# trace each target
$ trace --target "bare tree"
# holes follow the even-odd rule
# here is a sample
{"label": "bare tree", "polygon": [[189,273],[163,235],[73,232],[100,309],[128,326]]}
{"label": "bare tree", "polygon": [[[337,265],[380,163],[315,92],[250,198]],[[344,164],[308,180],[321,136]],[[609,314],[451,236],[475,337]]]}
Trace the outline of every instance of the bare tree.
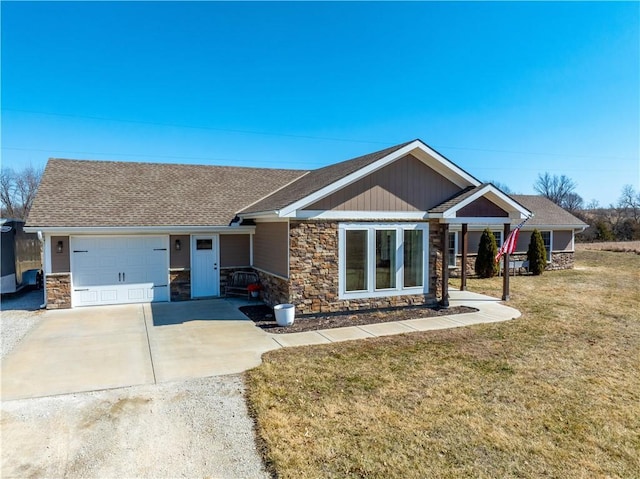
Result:
{"label": "bare tree", "polygon": [[550,175],[547,171],[543,174],[539,174],[537,179],[534,184],[534,188],[540,195],[544,196],[563,208],[570,209],[577,204],[582,205],[583,201],[581,197],[575,192],[577,185],[574,181],[565,175],[558,176],[556,175]]}
{"label": "bare tree", "polygon": [[634,188],[631,184],[628,184],[623,187],[621,195],[618,202],[617,208],[620,209],[625,217],[631,218],[637,223],[640,219],[640,191],[636,192]]}
{"label": "bare tree", "polygon": [[564,203],[564,207],[569,211],[573,213],[577,212],[583,209],[584,202],[581,196],[576,193],[569,193],[565,198]]}
{"label": "bare tree", "polygon": [[503,192],[509,195],[514,193],[512,189],[507,185],[504,183],[498,181],[490,180],[486,182],[492,184]]}
{"label": "bare tree", "polygon": [[598,200],[597,199],[593,199],[586,205],[585,209],[590,210],[595,210],[601,207]]}
{"label": "bare tree", "polygon": [[0,173],[0,200],[2,208],[2,216],[11,218],[22,219],[26,219],[33,203],[43,172],[42,168],[36,168],[29,166],[18,172],[12,169],[3,168]]}

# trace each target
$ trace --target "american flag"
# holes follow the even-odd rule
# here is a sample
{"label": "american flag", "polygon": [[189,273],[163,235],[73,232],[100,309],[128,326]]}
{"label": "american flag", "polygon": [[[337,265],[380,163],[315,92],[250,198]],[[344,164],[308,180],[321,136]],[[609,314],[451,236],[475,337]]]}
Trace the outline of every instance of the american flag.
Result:
{"label": "american flag", "polygon": [[495,263],[499,262],[502,255],[507,254],[512,255],[516,248],[519,232],[523,225],[530,218],[527,218],[518,225],[510,233],[500,248],[495,258]]}

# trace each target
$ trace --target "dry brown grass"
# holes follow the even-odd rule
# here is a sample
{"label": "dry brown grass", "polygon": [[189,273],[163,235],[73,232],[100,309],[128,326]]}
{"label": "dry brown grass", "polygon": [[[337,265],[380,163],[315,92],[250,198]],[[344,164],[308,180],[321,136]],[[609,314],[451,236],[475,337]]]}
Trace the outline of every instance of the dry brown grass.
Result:
{"label": "dry brown grass", "polygon": [[[335,344],[276,351],[265,355],[263,365],[247,374],[248,398],[269,465],[283,478],[358,477],[386,478],[531,477],[640,477],[640,321],[638,317],[640,255],[585,251],[578,253],[576,270],[547,273],[539,277],[516,277],[511,280],[512,305],[524,313],[520,319],[509,322]],[[469,280],[471,291],[500,294],[500,277],[489,280]]]}
{"label": "dry brown grass", "polygon": [[602,251],[623,252],[635,252],[636,254],[640,254],[640,241],[625,241],[623,242],[606,242],[584,243],[576,243],[575,247],[577,251],[594,250]]}

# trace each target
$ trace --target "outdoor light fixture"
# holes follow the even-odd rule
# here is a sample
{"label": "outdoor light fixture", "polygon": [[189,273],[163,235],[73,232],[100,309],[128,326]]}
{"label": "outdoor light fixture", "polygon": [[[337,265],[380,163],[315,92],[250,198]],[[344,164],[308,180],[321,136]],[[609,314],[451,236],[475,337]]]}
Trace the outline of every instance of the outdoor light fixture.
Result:
{"label": "outdoor light fixture", "polygon": [[181,241],[180,239],[176,239],[175,242],[175,249],[176,251],[180,251],[181,249]]}
{"label": "outdoor light fixture", "polygon": [[58,253],[62,253],[63,251],[63,241],[61,240],[57,242],[57,251]]}

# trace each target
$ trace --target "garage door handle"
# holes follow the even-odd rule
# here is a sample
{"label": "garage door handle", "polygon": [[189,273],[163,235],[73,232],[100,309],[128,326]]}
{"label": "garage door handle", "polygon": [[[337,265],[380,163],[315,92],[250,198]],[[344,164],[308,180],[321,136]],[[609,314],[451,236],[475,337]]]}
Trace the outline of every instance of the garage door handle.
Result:
{"label": "garage door handle", "polygon": [[74,289],[75,292],[88,291],[90,290],[87,288],[85,289]]}
{"label": "garage door handle", "polygon": [[155,288],[166,287],[169,285],[164,284],[166,285],[155,285],[151,288]]}
{"label": "garage door handle", "polygon": [[122,277],[122,273],[119,273],[119,282],[123,281],[122,280],[121,275]]}
{"label": "garage door handle", "polygon": [[122,281],[125,281],[125,274],[123,271],[122,276]]}
{"label": "garage door handle", "polygon": [[77,253],[86,253],[89,251],[87,250],[75,250],[72,252]]}

